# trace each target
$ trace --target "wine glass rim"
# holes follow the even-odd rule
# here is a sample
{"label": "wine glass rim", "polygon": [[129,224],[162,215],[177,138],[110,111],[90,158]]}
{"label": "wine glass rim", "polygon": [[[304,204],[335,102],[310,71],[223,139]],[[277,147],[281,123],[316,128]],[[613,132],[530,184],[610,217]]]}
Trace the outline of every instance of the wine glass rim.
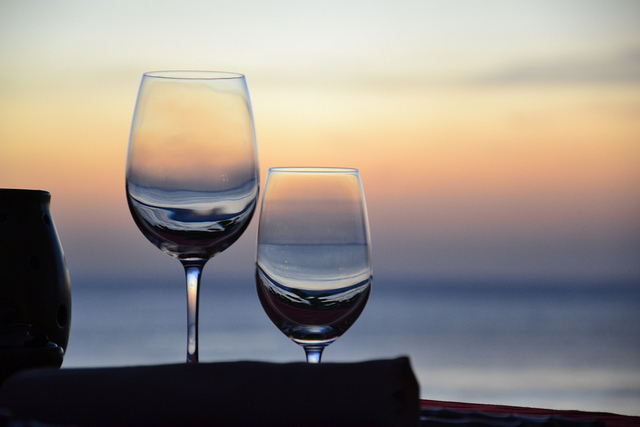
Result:
{"label": "wine glass rim", "polygon": [[240,73],[220,71],[189,70],[188,70],[167,70],[163,71],[152,71],[143,73],[144,77],[149,77],[165,79],[201,80],[233,79],[244,78],[245,76]]}
{"label": "wine glass rim", "polygon": [[292,173],[359,173],[358,169],[354,168],[336,167],[275,167],[269,169],[269,172]]}

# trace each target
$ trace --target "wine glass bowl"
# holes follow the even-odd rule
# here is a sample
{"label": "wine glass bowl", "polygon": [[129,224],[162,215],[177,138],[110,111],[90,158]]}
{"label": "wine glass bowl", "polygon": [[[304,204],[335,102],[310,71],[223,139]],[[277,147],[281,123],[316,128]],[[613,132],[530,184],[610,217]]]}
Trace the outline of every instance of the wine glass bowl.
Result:
{"label": "wine glass bowl", "polygon": [[171,71],[145,73],[140,86],[131,130],[126,171],[126,191],[128,204],[135,223],[148,240],[164,252],[180,261],[185,268],[187,280],[188,325],[188,345],[187,362],[197,362],[197,325],[199,281],[202,268],[210,258],[226,249],[240,237],[248,225],[256,208],[259,189],[258,159],[252,113],[245,77],[240,74],[213,72]]}
{"label": "wine glass bowl", "polygon": [[264,310],[273,323],[287,336],[305,349],[308,362],[319,362],[324,348],[342,335],[358,318],[365,306],[370,292],[372,280],[369,230],[364,197],[359,172],[355,169],[333,168],[274,168],[269,170],[259,222],[256,264],[256,280],[257,292]]}

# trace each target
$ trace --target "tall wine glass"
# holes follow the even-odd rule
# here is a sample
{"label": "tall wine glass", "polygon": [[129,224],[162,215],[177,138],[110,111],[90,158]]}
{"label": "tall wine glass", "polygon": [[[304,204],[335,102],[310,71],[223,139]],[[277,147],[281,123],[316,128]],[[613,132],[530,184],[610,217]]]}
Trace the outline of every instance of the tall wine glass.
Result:
{"label": "tall wine glass", "polygon": [[268,317],[285,335],[305,349],[307,363],[319,363],[325,347],[341,336],[358,318],[365,306],[371,289],[372,278],[369,229],[363,191],[358,170],[338,168],[275,168],[269,170],[259,221],[256,269],[256,286],[260,301]]}
{"label": "tall wine glass", "polygon": [[241,74],[214,72],[170,71],[145,73],[140,86],[131,131],[126,170],[126,191],[129,208],[135,222],[146,238],[165,253],[179,260],[185,268],[187,287],[188,327],[187,362],[198,363],[198,302],[200,278],[203,267],[210,258],[226,249],[238,239],[249,224],[256,207],[259,190],[259,177],[256,141],[251,106],[245,79]]}

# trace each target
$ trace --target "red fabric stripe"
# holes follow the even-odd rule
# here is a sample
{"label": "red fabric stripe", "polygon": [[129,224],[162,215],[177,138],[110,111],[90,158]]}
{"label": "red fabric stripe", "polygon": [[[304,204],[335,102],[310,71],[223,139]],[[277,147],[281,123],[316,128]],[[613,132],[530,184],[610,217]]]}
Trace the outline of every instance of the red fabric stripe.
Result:
{"label": "red fabric stripe", "polygon": [[592,412],[572,410],[557,410],[512,406],[469,403],[428,400],[420,400],[421,408],[428,409],[446,409],[458,411],[464,411],[483,412],[497,414],[511,414],[534,417],[558,417],[574,419],[591,420],[600,420],[606,423],[607,427],[640,427],[640,417],[620,415],[602,412]]}

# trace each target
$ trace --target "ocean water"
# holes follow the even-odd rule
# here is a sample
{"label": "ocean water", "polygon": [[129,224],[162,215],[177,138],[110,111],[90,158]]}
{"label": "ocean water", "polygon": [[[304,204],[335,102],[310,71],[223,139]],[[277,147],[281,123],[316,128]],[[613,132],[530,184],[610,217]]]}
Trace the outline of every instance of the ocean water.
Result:
{"label": "ocean water", "polygon": [[[631,283],[608,283],[585,285],[559,284],[513,284],[509,283],[461,284],[433,283],[427,286],[409,283],[398,284],[376,279],[366,308],[353,327],[324,351],[323,362],[341,362],[409,356],[421,387],[421,398],[430,399],[611,412],[640,416],[640,285]],[[63,368],[180,363],[186,359],[186,294],[180,276],[150,282],[132,279],[104,284],[97,280],[84,282],[73,287],[72,328]],[[202,286],[200,309],[200,361],[205,362],[240,360],[257,360],[277,362],[304,361],[304,351],[287,338],[270,322],[259,303],[254,284],[246,282],[217,286],[210,284],[204,277]]]}

